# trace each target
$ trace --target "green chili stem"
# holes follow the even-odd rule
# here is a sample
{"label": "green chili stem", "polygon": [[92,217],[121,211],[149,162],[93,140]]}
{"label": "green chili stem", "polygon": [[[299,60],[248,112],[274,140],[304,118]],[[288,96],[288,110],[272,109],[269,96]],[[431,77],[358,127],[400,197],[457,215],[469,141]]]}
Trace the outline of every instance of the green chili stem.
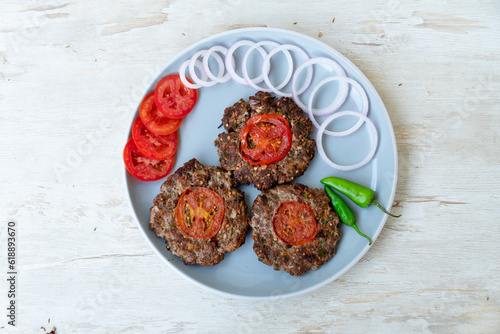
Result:
{"label": "green chili stem", "polygon": [[372,242],[370,238],[360,231],[356,224],[357,223],[353,223],[353,224],[349,226],[353,227],[357,232],[357,233],[364,237],[369,241],[369,245],[371,245]]}
{"label": "green chili stem", "polygon": [[372,199],[371,204],[376,206],[385,213],[391,216],[396,218],[401,217],[402,214],[397,215],[393,214],[385,209],[385,208],[374,199]]}

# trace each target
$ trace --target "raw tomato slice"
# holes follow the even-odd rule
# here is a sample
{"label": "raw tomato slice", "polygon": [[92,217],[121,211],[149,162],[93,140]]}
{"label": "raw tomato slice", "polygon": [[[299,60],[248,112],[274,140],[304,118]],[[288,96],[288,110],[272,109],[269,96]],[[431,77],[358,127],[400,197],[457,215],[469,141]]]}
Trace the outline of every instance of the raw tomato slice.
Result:
{"label": "raw tomato slice", "polygon": [[158,135],[167,135],[176,131],[180,126],[183,120],[169,118],[162,114],[158,109],[155,103],[154,98],[154,93],[152,92],[145,96],[139,108],[140,117],[147,129],[154,133]]}
{"label": "raw tomato slice", "polygon": [[195,105],[197,100],[197,90],[186,87],[180,79],[179,75],[171,75],[165,77],[158,82],[155,89],[154,96],[155,102],[161,113],[167,117],[174,119],[178,119],[183,117],[191,111]]}
{"label": "raw tomato slice", "polygon": [[139,180],[144,181],[154,181],[165,177],[172,169],[174,162],[174,158],[172,157],[162,160],[157,160],[146,157],[139,150],[131,137],[125,146],[123,154],[124,163],[126,168],[130,174]]}
{"label": "raw tomato slice", "polygon": [[267,165],[278,161],[284,158],[288,153],[290,149],[292,140],[292,134],[289,124],[282,116],[275,114],[265,114],[261,115],[255,115],[247,120],[239,135],[240,141],[240,148],[242,157],[254,165]]}
{"label": "raw tomato slice", "polygon": [[175,223],[177,227],[185,236],[193,238],[212,238],[217,234],[222,225],[225,214],[225,208],[223,199],[219,194],[212,190],[204,187],[190,187],[185,190],[180,197],[175,209]]}
{"label": "raw tomato slice", "polygon": [[286,244],[294,246],[298,246],[304,244],[313,240],[317,234],[318,228],[314,213],[309,205],[295,201],[287,201],[280,204],[273,218],[273,229],[278,238]]}
{"label": "raw tomato slice", "polygon": [[157,135],[147,129],[141,119],[137,118],[134,122],[132,128],[132,137],[139,151],[147,157],[157,160],[163,160],[173,156],[176,151],[178,143],[178,138],[177,131],[164,136]]}

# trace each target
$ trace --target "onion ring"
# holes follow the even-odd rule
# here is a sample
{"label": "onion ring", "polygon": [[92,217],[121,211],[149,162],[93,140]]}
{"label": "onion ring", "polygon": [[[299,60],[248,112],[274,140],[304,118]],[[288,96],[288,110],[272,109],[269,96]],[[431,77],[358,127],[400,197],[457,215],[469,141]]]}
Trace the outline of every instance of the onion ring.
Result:
{"label": "onion ring", "polygon": [[[245,54],[242,61],[241,66],[243,76],[249,86],[257,90],[268,92],[271,92],[271,89],[268,89],[257,86],[256,82],[253,81],[256,79],[250,79],[247,68],[247,63],[249,55],[254,49],[263,45],[270,45],[274,47],[280,46],[280,44],[272,41],[263,41],[256,43],[249,48]],[[286,53],[284,52],[288,62],[289,66],[287,75],[284,81],[279,85],[275,88],[278,90],[282,88],[287,84],[291,77],[293,73],[293,59],[288,51],[284,50]],[[266,55],[262,57],[267,58],[267,52]],[[263,72],[259,77],[263,76]]]}
{"label": "onion ring", "polygon": [[[378,134],[375,126],[371,120],[366,116],[358,112],[350,111],[340,111],[329,116],[322,124],[319,129],[317,134],[317,138],[316,142],[318,151],[323,160],[330,166],[338,170],[345,171],[350,171],[361,167],[365,165],[370,162],[374,155],[376,151],[378,143]],[[330,159],[327,156],[324,150],[322,142],[322,136],[325,130],[327,125],[333,120],[343,116],[355,116],[361,118],[371,128],[372,138],[372,147],[368,155],[361,161],[355,164],[351,165],[340,165],[335,163]]]}
{"label": "onion ring", "polygon": [[[296,83],[299,73],[307,66],[314,64],[322,64],[327,66],[338,73],[338,76],[347,76],[345,71],[338,63],[333,60],[329,58],[323,57],[318,57],[314,58],[311,58],[303,63],[298,67],[294,73],[292,81],[292,97],[295,102],[301,109],[306,110],[307,106],[300,100],[298,92],[295,88]],[[318,116],[324,115],[335,111],[344,103],[347,97],[348,91],[348,84],[346,83],[339,88],[339,92],[334,100],[328,107],[320,109],[312,109],[313,115]]]}
{"label": "onion ring", "polygon": [[[231,80],[231,75],[226,70],[226,74],[223,76],[225,65],[220,57],[216,58],[219,68],[219,72],[218,76],[214,76],[210,69],[209,64],[208,66],[208,61],[213,52],[219,52],[225,56],[227,53],[228,49],[220,45],[216,45],[207,50],[207,52],[203,55],[203,59],[202,61],[204,70],[209,78],[214,81],[218,83],[224,83]],[[223,69],[221,72],[221,68]]]}
{"label": "onion ring", "polygon": [[[228,48],[225,59],[225,63],[227,72],[229,73],[233,80],[240,84],[244,85],[248,85],[246,80],[235,72],[236,67],[233,55],[236,49],[242,46],[254,46],[255,42],[248,40],[240,40]],[[267,53],[262,47],[258,47],[257,49],[263,57],[267,57]],[[256,84],[261,83],[263,79],[262,75],[252,80]]]}
{"label": "onion ring", "polygon": [[[180,66],[179,71],[179,75],[180,79],[185,86],[192,89],[197,89],[203,87],[202,85],[198,84],[194,84],[188,81],[185,75],[186,69],[188,66],[191,60],[187,60]],[[196,62],[195,60],[195,65],[202,74],[202,78],[205,78],[204,80],[206,80],[206,73],[203,71],[203,67],[201,61],[197,60]]]}
{"label": "onion ring", "polygon": [[[263,63],[262,72],[263,78],[266,84],[270,89],[273,92],[278,95],[288,97],[292,97],[292,93],[285,93],[280,91],[279,88],[273,86],[270,81],[268,75],[270,71],[270,60],[273,55],[280,51],[289,50],[298,52],[306,61],[310,59],[308,55],[304,50],[297,46],[289,44],[283,44],[272,49],[265,58]],[[309,86],[312,80],[313,73],[313,69],[312,65],[308,66],[308,71],[305,83],[297,92],[297,96],[298,95],[302,94]],[[287,77],[287,79],[284,83],[283,88],[289,81],[291,77]],[[289,67],[293,72],[293,66]]]}
{"label": "onion ring", "polygon": [[[361,95],[363,108],[362,108],[361,114],[367,116],[369,107],[369,103],[368,98],[365,91],[359,83],[353,79],[348,77],[343,77],[337,76],[335,77],[329,77],[324,79],[319,83],[315,86],[309,97],[307,107],[307,111],[310,119],[315,127],[319,128],[320,126],[315,119],[312,110],[312,102],[317,91],[325,84],[329,82],[337,80],[344,81],[348,83],[357,88]],[[347,130],[339,132],[325,130],[324,133],[331,136],[346,136],[354,132],[361,127],[364,121],[361,117],[357,123]]]}
{"label": "onion ring", "polygon": [[[215,81],[209,81],[206,79],[200,79],[195,71],[195,63],[199,60],[197,60],[200,56],[204,56],[208,50],[200,50],[193,55],[190,60],[188,68],[191,77],[194,83],[201,85],[203,87],[210,87],[218,83]],[[219,65],[219,72],[218,76],[222,77],[224,70],[224,65],[222,59],[218,54],[214,54],[214,57],[217,61]],[[203,68],[203,72],[207,78],[207,74]]]}

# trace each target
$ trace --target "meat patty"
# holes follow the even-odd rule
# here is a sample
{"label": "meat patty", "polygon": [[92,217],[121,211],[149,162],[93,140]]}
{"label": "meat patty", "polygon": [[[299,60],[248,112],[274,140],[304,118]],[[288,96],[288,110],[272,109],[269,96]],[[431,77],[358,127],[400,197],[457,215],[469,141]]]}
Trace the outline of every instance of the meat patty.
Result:
{"label": "meat patty", "polygon": [[[205,166],[193,158],[167,178],[161,187],[161,192],[154,200],[154,204],[150,211],[150,228],[154,230],[157,236],[164,238],[168,249],[189,265],[198,264],[205,266],[215,265],[224,259],[225,252],[232,252],[241,246],[245,241],[245,237],[249,228],[249,218],[243,192],[235,188],[230,173],[219,167]],[[215,192],[222,197],[225,209],[222,225],[213,238],[195,238],[185,236],[177,226],[175,218],[175,209],[180,198],[186,189],[193,187],[205,187]]]}
{"label": "meat patty", "polygon": [[[283,97],[278,100],[268,93],[258,91],[255,96],[251,96],[248,103],[241,99],[231,107],[225,109],[222,122],[227,132],[220,133],[214,144],[217,146],[221,167],[233,173],[233,178],[237,184],[246,184],[253,183],[256,188],[260,190],[268,189],[277,184],[286,183],[303,174],[307,168],[310,160],[314,157],[315,141],[309,137],[312,132],[312,123],[292,99]],[[276,114],[283,117],[288,121],[292,134],[292,143],[289,151],[283,159],[270,164],[257,166],[252,164],[241,156],[239,135],[247,120],[258,114]]]}
{"label": "meat patty", "polygon": [[[339,217],[332,208],[328,198],[322,190],[309,188],[301,184],[289,184],[277,186],[264,192],[256,198],[251,209],[253,216],[250,223],[253,230],[254,250],[261,262],[271,266],[276,270],[283,270],[293,275],[301,276],[311,269],[315,270],[334,256],[336,251],[336,245],[340,238],[339,226],[340,222]],[[273,220],[280,205],[289,201],[294,201],[308,205],[312,209],[317,225],[317,232],[313,240],[297,246],[292,246],[283,242],[277,235],[273,227]]]}

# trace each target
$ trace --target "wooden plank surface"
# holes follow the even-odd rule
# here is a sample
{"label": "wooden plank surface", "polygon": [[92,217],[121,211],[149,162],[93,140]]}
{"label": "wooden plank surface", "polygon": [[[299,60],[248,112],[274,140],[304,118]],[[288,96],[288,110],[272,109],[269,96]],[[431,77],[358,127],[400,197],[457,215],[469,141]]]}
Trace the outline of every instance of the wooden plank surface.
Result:
{"label": "wooden plank surface", "polygon": [[[2,1],[0,15],[0,189],[1,237],[0,306],[4,311],[7,305],[6,258],[7,221],[16,221],[18,233],[17,327],[7,325],[6,311],[1,312],[0,333],[42,333],[55,325],[58,333],[264,333],[500,333],[500,204],[500,3],[496,1],[459,2],[445,1],[318,1],[169,0],[104,2],[51,0],[18,2]],[[289,29],[317,38],[341,52],[365,73],[385,102],[395,130],[399,156],[399,176],[395,204],[404,218],[389,219],[379,238],[363,259],[341,278],[313,292],[289,299],[257,302],[221,297],[197,287],[170,269],[150,248],[138,229],[127,200],[123,182],[121,153],[133,108],[146,86],[170,59],[195,42],[219,32],[247,26],[263,26]]]}

